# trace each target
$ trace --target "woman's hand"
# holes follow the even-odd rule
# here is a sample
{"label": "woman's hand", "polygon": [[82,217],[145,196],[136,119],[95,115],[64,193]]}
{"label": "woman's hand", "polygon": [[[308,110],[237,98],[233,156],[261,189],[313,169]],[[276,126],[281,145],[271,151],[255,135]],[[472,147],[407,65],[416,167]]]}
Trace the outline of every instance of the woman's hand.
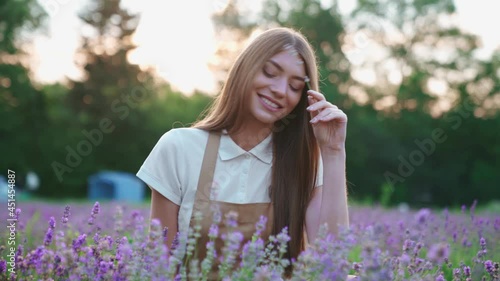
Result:
{"label": "woman's hand", "polygon": [[347,122],[347,117],[345,113],[336,106],[326,100],[323,94],[313,90],[307,91],[309,107],[307,109],[311,114],[311,123],[313,126],[313,130],[322,152],[333,153],[345,150],[345,145]]}

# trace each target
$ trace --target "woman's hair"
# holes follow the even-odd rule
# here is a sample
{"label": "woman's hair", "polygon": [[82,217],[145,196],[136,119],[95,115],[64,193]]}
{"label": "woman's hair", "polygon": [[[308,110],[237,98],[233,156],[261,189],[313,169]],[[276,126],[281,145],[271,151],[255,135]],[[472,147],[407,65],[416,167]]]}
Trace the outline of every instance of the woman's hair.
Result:
{"label": "woman's hair", "polygon": [[[308,89],[305,85],[300,101],[290,114],[277,121],[273,128],[273,139],[274,159],[271,182],[270,195],[274,213],[272,234],[278,234],[286,226],[291,239],[288,245],[287,258],[297,257],[305,246],[305,221],[306,211],[316,180],[319,158],[319,148],[311,126],[309,122],[310,116],[306,108],[308,104],[306,93]],[[295,50],[304,62],[306,74],[310,79],[311,90],[318,90],[318,76],[315,53],[305,37],[293,29],[280,27],[267,30],[255,37],[240,54],[231,68],[221,92],[208,109],[203,112],[201,116],[207,115],[191,126],[211,131],[219,131],[223,129],[230,131],[240,128],[244,118],[241,113],[246,112],[244,104],[257,74],[271,57],[285,50],[290,50],[290,45]]]}

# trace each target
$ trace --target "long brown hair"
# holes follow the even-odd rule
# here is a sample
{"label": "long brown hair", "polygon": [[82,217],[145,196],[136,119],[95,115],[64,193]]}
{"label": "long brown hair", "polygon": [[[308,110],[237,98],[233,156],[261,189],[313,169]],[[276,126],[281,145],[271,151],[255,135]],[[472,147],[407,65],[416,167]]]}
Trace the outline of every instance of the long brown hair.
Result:
{"label": "long brown hair", "polygon": [[[272,128],[274,156],[270,193],[274,214],[272,234],[278,234],[286,226],[291,239],[288,245],[287,258],[296,258],[305,246],[304,232],[306,211],[315,184],[319,158],[319,148],[311,126],[309,122],[310,116],[306,109],[308,105],[306,91],[309,90],[305,87],[298,104],[289,115],[277,121]],[[318,75],[315,55],[313,50],[304,36],[293,29],[280,27],[266,30],[252,40],[240,54],[231,68],[221,92],[208,109],[203,112],[201,116],[207,115],[192,125],[192,127],[213,131],[237,129],[242,125],[243,119],[240,112],[245,112],[245,98],[248,94],[254,78],[261,69],[266,61],[289,46],[293,47],[304,62],[306,74],[310,79],[311,90],[318,90]]]}

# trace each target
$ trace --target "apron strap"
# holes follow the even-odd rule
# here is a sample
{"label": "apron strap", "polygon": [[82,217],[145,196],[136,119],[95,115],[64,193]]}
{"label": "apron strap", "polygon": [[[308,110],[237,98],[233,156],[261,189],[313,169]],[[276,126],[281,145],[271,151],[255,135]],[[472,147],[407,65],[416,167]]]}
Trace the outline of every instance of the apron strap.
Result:
{"label": "apron strap", "polygon": [[202,164],[196,193],[195,202],[201,200],[205,200],[210,201],[211,188],[213,184],[213,180],[217,158],[221,135],[220,132],[209,132],[209,134]]}

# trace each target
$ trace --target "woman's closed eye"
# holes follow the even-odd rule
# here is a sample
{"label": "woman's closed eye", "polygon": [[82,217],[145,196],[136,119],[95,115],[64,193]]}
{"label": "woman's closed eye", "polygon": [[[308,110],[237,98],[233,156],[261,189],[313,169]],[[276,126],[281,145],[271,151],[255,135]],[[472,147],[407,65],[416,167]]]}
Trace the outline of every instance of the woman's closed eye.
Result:
{"label": "woman's closed eye", "polygon": [[[295,83],[290,83],[289,86],[292,91],[297,92],[301,91],[303,87],[303,83],[297,82],[293,82]],[[270,78],[274,78],[278,76],[278,74],[276,74],[276,71],[274,71],[265,67],[263,69],[263,73],[266,77]]]}
{"label": "woman's closed eye", "polygon": [[266,67],[264,67],[263,70],[264,75],[269,78],[273,78],[277,76],[276,71],[273,71],[269,69]]}
{"label": "woman's closed eye", "polygon": [[295,92],[299,92],[303,89],[304,85],[304,83],[298,82],[293,82],[295,83],[291,83],[290,86],[291,90]]}

